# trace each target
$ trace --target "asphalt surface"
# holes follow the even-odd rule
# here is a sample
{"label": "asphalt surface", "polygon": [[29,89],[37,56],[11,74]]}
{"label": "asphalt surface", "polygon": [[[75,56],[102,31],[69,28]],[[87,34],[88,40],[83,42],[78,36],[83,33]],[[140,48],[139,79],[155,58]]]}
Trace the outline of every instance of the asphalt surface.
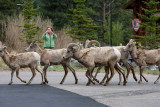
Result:
{"label": "asphalt surface", "polygon": [[108,106],[99,103],[88,97],[82,96],[71,92],[56,88],[46,85],[39,85],[34,84],[30,85],[29,86],[20,84],[15,84],[17,85],[10,85],[12,86],[4,85],[0,85],[0,107],[106,107]]}
{"label": "asphalt surface", "polygon": [[[14,84],[10,86],[6,85],[9,83],[10,79],[10,72],[0,72],[0,102],[0,107],[2,107],[1,104],[7,104],[3,107],[9,107],[9,104],[13,107],[14,104],[20,104],[15,106],[18,107],[33,107],[45,107],[51,107],[49,106],[56,107],[62,107],[63,103],[65,107],[79,106],[82,107],[99,107],[104,106],[119,107],[159,107],[160,105],[160,81],[158,84],[154,84],[154,81],[157,79],[158,75],[152,75],[144,74],[144,76],[150,81],[147,83],[144,81],[140,84],[134,81],[131,74],[130,74],[128,82],[126,86],[121,85],[117,85],[119,80],[119,78],[117,74],[115,74],[115,75],[108,86],[99,85],[99,84],[88,86],[86,86],[87,80],[85,76],[85,72],[76,72],[78,79],[79,79],[78,84],[74,84],[75,81],[73,76],[71,72],[69,72],[63,85],[59,84],[64,74],[64,72],[47,72],[47,76],[49,81],[49,85],[39,85],[41,81],[40,75],[38,72],[31,84],[32,85],[26,86],[24,83],[20,82],[14,75],[13,83]],[[25,80],[27,81],[29,80],[31,76],[31,72],[20,72],[20,77]],[[99,73],[97,78],[100,80],[104,77],[104,73]],[[137,78],[139,79],[139,75],[136,73]],[[23,106],[23,104],[27,105]],[[38,104],[36,105],[33,104]]]}

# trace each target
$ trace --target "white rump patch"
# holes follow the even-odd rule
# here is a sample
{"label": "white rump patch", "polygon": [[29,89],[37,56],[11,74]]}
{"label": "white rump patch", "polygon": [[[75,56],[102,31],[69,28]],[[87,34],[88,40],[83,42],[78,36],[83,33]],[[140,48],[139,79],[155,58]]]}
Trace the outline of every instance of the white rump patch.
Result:
{"label": "white rump patch", "polygon": [[118,62],[119,61],[121,57],[121,53],[120,52],[117,48],[113,47],[114,51],[118,58]]}
{"label": "white rump patch", "polygon": [[35,55],[36,60],[40,62],[40,55],[38,53],[34,52],[33,51],[34,57]]}
{"label": "white rump patch", "polygon": [[[41,66],[40,65],[40,55],[38,53],[34,52],[33,53],[37,61],[37,67]],[[36,68],[39,69],[41,68]]]}

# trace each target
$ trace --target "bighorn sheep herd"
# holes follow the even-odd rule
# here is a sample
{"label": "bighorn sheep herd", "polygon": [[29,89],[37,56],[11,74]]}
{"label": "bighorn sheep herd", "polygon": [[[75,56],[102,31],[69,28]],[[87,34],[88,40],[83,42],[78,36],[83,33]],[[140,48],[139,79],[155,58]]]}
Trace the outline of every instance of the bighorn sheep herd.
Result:
{"label": "bighorn sheep herd", "polygon": [[[27,67],[31,68],[32,76],[27,85],[29,85],[34,78],[36,74],[35,70],[37,70],[41,75],[42,80],[41,83],[42,84],[48,83],[47,76],[46,71],[47,73],[47,68],[52,65],[62,65],[64,69],[65,73],[63,78],[59,84],[63,84],[68,73],[68,68],[72,72],[75,79],[75,85],[76,83],[77,85],[78,81],[75,71],[71,66],[70,64],[71,58],[77,59],[76,60],[87,68],[86,74],[85,74],[88,79],[88,81],[86,85],[95,84],[95,82],[99,82],[99,81],[96,77],[101,68],[104,67],[105,73],[104,77],[100,84],[104,83],[104,85],[108,85],[114,75],[114,69],[118,72],[119,76],[119,84],[118,82],[119,86],[121,82],[121,73],[123,77],[123,85],[126,85],[128,78],[130,70],[132,71],[133,77],[137,82],[137,80],[133,66],[128,62],[128,57],[131,56],[134,62],[139,66],[140,70],[140,79],[138,83],[142,83],[142,76],[147,83],[149,81],[144,77],[142,72],[146,67],[148,65],[157,65],[160,71],[160,50],[138,50],[136,46],[136,42],[135,42],[131,39],[127,45],[126,46],[108,47],[100,47],[100,43],[98,41],[94,40],[91,41],[87,40],[84,48],[82,44],[76,43],[72,43],[68,44],[67,48],[51,50],[49,49],[44,49],[46,50],[41,49],[36,41],[34,41],[30,44],[28,48],[25,49],[25,53],[14,54],[14,55],[8,53],[6,48],[0,41],[0,55],[6,64],[11,70],[11,79],[9,83],[10,86],[13,82],[13,75],[16,70],[16,77],[22,82],[26,83],[26,81],[21,79],[19,76],[19,69]],[[127,74],[125,77],[125,72],[122,67],[117,63],[120,61],[123,63],[127,70]],[[93,77],[93,72],[95,67],[99,67],[98,68],[95,75]],[[160,74],[155,82],[156,84],[159,80],[160,78]],[[42,71],[40,65],[44,67]]]}

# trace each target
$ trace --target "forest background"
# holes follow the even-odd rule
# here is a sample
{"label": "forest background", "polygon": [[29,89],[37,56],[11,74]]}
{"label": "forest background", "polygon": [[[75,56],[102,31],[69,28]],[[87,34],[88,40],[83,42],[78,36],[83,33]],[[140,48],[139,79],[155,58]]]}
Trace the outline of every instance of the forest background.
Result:
{"label": "forest background", "polygon": [[[38,15],[34,21],[38,27],[40,27],[39,33],[35,35],[39,38],[40,40],[43,33],[44,33],[48,25],[49,26],[53,26],[54,30],[54,31],[58,36],[59,37],[55,40],[56,48],[65,48],[69,42],[81,41],[83,44],[86,39],[95,39],[99,41],[104,46],[109,46],[111,45],[110,40],[110,23],[112,20],[112,34],[113,36],[112,41],[112,45],[115,46],[119,45],[121,42],[124,46],[128,42],[131,37],[132,33],[132,10],[124,10],[122,9],[123,5],[127,3],[130,0],[31,0],[34,1],[34,8],[37,9],[38,7],[38,12],[37,10]],[[24,48],[28,46],[28,45],[25,41],[21,41],[20,39],[23,35],[21,26],[25,25],[24,24],[24,18],[22,14],[22,8],[21,4],[23,4],[25,0],[0,0],[0,40],[6,45],[10,48],[19,51],[23,51]],[[94,36],[89,36],[83,35],[86,37],[80,36],[77,41],[76,38],[77,40],[77,37],[71,35],[71,34],[72,33],[68,34],[68,29],[69,31],[72,27],[73,23],[73,17],[75,17],[71,15],[77,15],[79,14],[74,14],[74,11],[78,11],[79,10],[74,10],[76,7],[78,2],[83,1],[80,3],[80,8],[84,2],[84,4],[79,15],[84,15],[87,20],[91,21],[95,26],[94,30],[91,31]],[[112,10],[112,19],[110,18],[111,12]],[[112,8],[110,7],[112,2]],[[87,31],[85,32],[90,31],[92,30],[86,30]],[[43,45],[42,43],[41,46]]]}

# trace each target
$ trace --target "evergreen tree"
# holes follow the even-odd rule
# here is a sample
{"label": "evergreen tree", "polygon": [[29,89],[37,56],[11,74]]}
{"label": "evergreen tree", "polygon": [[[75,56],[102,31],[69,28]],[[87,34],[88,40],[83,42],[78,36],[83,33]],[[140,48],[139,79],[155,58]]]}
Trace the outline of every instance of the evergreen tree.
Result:
{"label": "evergreen tree", "polygon": [[[112,42],[113,46],[119,46],[121,42],[122,43],[124,44],[123,37],[125,30],[123,28],[123,24],[117,21],[118,22],[113,22],[112,27],[113,27],[112,32],[113,36],[112,34]],[[107,32],[105,34],[105,41],[106,45],[110,45],[110,31],[109,33],[110,29],[110,16],[107,21],[109,22],[107,23],[105,29],[106,27]]]}
{"label": "evergreen tree", "polygon": [[[95,23],[99,26],[100,26],[98,30],[98,37],[100,41],[101,39],[101,42],[104,38],[107,44],[111,41],[107,41],[110,39],[105,37],[110,37],[108,36],[110,35],[106,36],[107,33],[110,34],[110,29],[107,29],[107,26],[110,27],[108,26],[110,22],[106,21],[106,23],[105,24],[103,18],[104,14],[103,16],[104,12],[103,10],[104,6],[103,4],[104,2],[106,3],[105,8],[106,15],[106,19],[107,21],[110,17],[109,6],[111,2],[111,1],[115,1],[112,4],[112,22],[115,23],[119,22],[123,25],[123,29],[125,29],[124,33],[123,31],[123,37],[122,35],[124,42],[124,43],[128,43],[129,39],[131,38],[132,30],[132,17],[133,11],[131,10],[123,10],[123,5],[129,1],[131,0],[87,0],[86,6],[90,9],[87,9],[87,12],[89,16],[93,19],[94,23]],[[104,23],[106,26],[105,28],[103,25]],[[105,36],[103,39],[103,35]]]}
{"label": "evergreen tree", "polygon": [[6,24],[5,26],[3,22],[5,22],[7,18],[11,16],[16,13],[18,13],[18,10],[17,3],[21,3],[21,0],[0,0],[0,35],[1,41],[5,41],[5,33],[4,32]]}
{"label": "evergreen tree", "polygon": [[158,48],[160,45],[160,25],[158,24],[157,23],[158,20],[160,20],[160,16],[158,16],[155,14],[160,13],[160,10],[157,9],[157,5],[160,4],[160,2],[155,0],[149,0],[151,1],[146,1],[142,2],[146,5],[146,8],[142,8],[142,11],[144,11],[144,14],[139,14],[139,15],[143,20],[140,24],[141,28],[145,28],[145,36],[138,36],[137,34],[136,38],[137,36],[137,42],[139,42],[145,47],[143,48],[153,49]]}
{"label": "evergreen tree", "polygon": [[37,16],[37,10],[39,9],[34,9],[33,7],[33,3],[35,3],[31,0],[26,0],[23,5],[23,10],[22,14],[24,15],[24,20],[25,22],[23,27],[23,31],[22,31],[24,35],[24,37],[23,35],[20,39],[27,42],[29,45],[33,40],[37,40],[40,41],[40,39],[38,39],[38,35],[36,38],[36,36],[38,33],[40,29],[38,26],[35,25],[37,24],[32,22],[37,19],[34,17]]}
{"label": "evergreen tree", "polygon": [[73,9],[70,10],[74,13],[68,15],[72,18],[71,21],[73,24],[72,28],[68,31],[69,35],[70,33],[74,39],[77,39],[84,42],[87,39],[97,39],[97,37],[96,30],[98,26],[97,25],[93,23],[92,19],[86,16],[84,11],[86,7],[85,6],[85,1],[87,0],[74,0],[75,4],[76,2],[76,7]]}
{"label": "evergreen tree", "polygon": [[53,25],[55,29],[59,30],[67,26],[68,24],[68,19],[66,15],[68,13],[69,9],[71,9],[72,8],[74,4],[73,5],[73,0],[40,0],[40,12],[43,16],[48,17],[52,20]]}

